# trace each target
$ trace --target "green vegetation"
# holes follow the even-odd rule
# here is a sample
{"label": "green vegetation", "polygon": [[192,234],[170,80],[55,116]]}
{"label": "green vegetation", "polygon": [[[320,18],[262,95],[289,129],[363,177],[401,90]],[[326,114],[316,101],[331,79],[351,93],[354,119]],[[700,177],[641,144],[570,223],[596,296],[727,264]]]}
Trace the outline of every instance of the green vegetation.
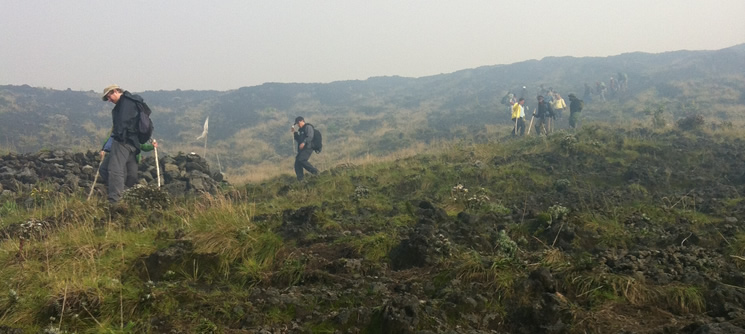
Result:
{"label": "green vegetation", "polygon": [[[745,234],[723,235],[725,218],[742,211],[742,198],[721,181],[740,178],[740,167],[727,152],[745,149],[745,140],[730,140],[722,146],[719,133],[686,133],[676,129],[614,128],[596,123],[574,133],[558,132],[541,139],[509,140],[479,144],[460,141],[442,145],[438,151],[392,161],[375,161],[358,166],[340,165],[302,183],[283,177],[231,189],[220,195],[176,199],[154,207],[143,206],[135,197],[127,214],[112,216],[100,201],[83,201],[84,193],[62,198],[41,183],[20,198],[3,197],[0,209],[0,265],[0,325],[32,332],[56,329],[69,332],[161,332],[165,329],[197,333],[222,332],[238,328],[282,328],[292,323],[306,331],[323,333],[345,328],[377,333],[391,325],[389,316],[402,301],[388,302],[397,288],[416,296],[420,329],[441,329],[453,326],[482,328],[468,321],[469,314],[493,314],[495,328],[510,329],[519,313],[547,291],[577,317],[615,307],[638,309],[653,306],[682,317],[707,311],[706,284],[680,281],[678,269],[652,261],[618,265],[628,251],[640,258],[678,259],[689,253],[707,260],[680,264],[695,267],[700,276],[720,271],[720,266],[739,266],[745,257]],[[439,256],[438,260],[395,271],[397,247],[430,234],[435,241],[427,256]],[[556,286],[538,290],[532,273],[542,267],[554,276]],[[603,324],[590,322],[575,325],[576,332]],[[661,243],[670,255],[653,255]],[[444,319],[428,305],[443,307]],[[710,168],[697,169],[703,158]],[[635,270],[621,269],[628,265],[638,265]],[[672,281],[658,284],[660,276]],[[736,196],[716,195],[719,190]]]}

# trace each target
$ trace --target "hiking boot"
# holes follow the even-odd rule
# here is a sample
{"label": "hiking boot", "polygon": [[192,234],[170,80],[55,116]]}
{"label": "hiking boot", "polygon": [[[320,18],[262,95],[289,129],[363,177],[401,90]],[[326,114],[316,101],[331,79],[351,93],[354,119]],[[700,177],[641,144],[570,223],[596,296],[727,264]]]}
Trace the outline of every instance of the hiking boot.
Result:
{"label": "hiking boot", "polygon": [[123,215],[127,214],[128,211],[129,213],[129,207],[125,202],[121,201],[113,203],[110,203],[109,208],[110,213],[112,216],[117,215]]}

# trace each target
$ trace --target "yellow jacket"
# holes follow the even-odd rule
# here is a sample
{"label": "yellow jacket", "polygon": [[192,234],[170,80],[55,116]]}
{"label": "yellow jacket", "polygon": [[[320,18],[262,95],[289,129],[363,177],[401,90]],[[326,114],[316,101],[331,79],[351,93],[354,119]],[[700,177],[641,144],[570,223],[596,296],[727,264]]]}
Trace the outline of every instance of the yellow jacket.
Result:
{"label": "yellow jacket", "polygon": [[515,119],[518,117],[523,118],[525,115],[523,106],[518,103],[515,103],[512,107],[512,112],[511,119]]}
{"label": "yellow jacket", "polygon": [[563,98],[560,98],[554,101],[552,106],[554,110],[559,109],[564,109],[567,107]]}

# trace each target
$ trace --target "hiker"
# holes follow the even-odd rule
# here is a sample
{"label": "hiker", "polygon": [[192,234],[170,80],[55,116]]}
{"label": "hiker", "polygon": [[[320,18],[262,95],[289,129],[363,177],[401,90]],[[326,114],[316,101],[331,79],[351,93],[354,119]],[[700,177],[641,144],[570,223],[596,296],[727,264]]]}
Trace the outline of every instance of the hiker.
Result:
{"label": "hiker", "polygon": [[506,106],[507,106],[507,113],[511,115],[512,109],[512,105],[513,107],[516,102],[517,104],[517,99],[516,99],[514,94],[510,92],[509,92],[503,97],[501,102]]}
{"label": "hiker", "polygon": [[[298,152],[295,159],[294,168],[298,181],[302,181],[304,178],[304,169],[309,171],[312,175],[318,175],[318,170],[310,164],[308,160],[313,152],[312,142],[314,137],[314,129],[312,125],[306,123],[301,115],[295,118],[295,122],[291,130],[293,132],[295,141],[298,143]],[[298,129],[296,130],[294,125],[298,125]]]}
{"label": "hiker", "polygon": [[538,102],[538,106],[533,114],[537,119],[536,126],[535,124],[536,134],[540,135],[542,129],[544,134],[548,135],[548,129],[547,129],[549,117],[550,118],[554,117],[554,113],[550,103],[544,101],[544,97],[540,94],[537,98]]}
{"label": "hiker", "polygon": [[[116,85],[110,85],[103,90],[102,100],[115,104],[112,113],[113,130],[111,136],[113,138],[108,163],[108,178],[107,183],[108,199],[111,204],[119,201],[125,188],[125,183],[128,178],[134,178],[135,182],[137,177],[137,156],[140,152],[140,145],[138,135],[138,111],[137,102],[144,103],[142,97],[132,94]],[[131,177],[129,173],[135,173]]]}
{"label": "hiker", "polygon": [[560,120],[562,119],[562,115],[567,106],[564,100],[559,93],[555,93],[554,103],[553,101],[552,107],[555,113],[556,117]]}
{"label": "hiker", "polygon": [[618,72],[618,81],[619,89],[623,92],[625,92],[627,90],[628,86],[628,75],[624,72]]}
{"label": "hiker", "polygon": [[570,110],[569,125],[572,129],[578,128],[580,124],[580,112],[582,111],[584,103],[573,94],[569,94],[568,97],[570,100],[570,107],[569,105]]}
{"label": "hiker", "polygon": [[[99,169],[99,173],[104,184],[107,184],[109,173],[108,169],[110,157],[112,155],[105,155],[110,152],[113,141],[113,136],[112,134],[105,143],[100,153],[101,159],[103,159]],[[125,188],[132,188],[138,181],[137,177],[138,175],[137,165],[141,159],[141,154],[136,155],[136,165],[127,165],[127,170],[125,182]],[[149,152],[158,147],[157,142],[152,143],[148,143],[140,144],[140,150],[143,152]]]}
{"label": "hiker", "polygon": [[515,136],[517,136],[517,131],[520,131],[520,136],[524,135],[525,129],[525,121],[524,123],[525,112],[524,105],[525,99],[521,97],[518,102],[513,105],[512,110],[511,119],[513,124],[515,124],[512,133]]}
{"label": "hiker", "polygon": [[583,99],[588,101],[588,102],[592,100],[592,90],[589,84],[585,82],[584,87],[584,92]]}

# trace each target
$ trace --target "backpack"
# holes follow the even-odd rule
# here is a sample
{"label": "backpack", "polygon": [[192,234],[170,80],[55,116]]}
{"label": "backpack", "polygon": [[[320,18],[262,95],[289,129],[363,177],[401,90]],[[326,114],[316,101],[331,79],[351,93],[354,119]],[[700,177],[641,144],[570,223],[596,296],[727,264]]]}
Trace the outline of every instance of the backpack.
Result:
{"label": "backpack", "polygon": [[310,125],[314,130],[314,135],[311,144],[313,150],[317,153],[321,153],[322,149],[322,135],[320,131],[314,126],[313,125],[308,123],[307,125]]}
{"label": "backpack", "polygon": [[138,139],[141,145],[149,141],[152,135],[154,128],[153,124],[150,118],[152,112],[148,105],[143,102],[136,102],[137,108],[138,108],[137,125]]}

